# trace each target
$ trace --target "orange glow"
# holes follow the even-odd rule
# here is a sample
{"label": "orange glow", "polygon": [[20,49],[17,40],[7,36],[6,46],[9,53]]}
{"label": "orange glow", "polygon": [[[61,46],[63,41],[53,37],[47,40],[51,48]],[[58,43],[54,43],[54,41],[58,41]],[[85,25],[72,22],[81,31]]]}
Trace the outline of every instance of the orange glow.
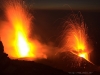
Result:
{"label": "orange glow", "polygon": [[[8,34],[4,36],[7,36],[5,37],[6,39],[3,40],[5,48],[5,52],[9,55],[10,58],[26,58],[24,57],[34,58],[35,56],[35,51],[36,47],[34,43],[33,44],[29,38],[29,34],[30,28],[32,17],[26,10],[24,5],[21,1],[17,1],[13,0],[14,1],[9,1],[6,3],[5,12],[9,22],[8,24],[8,28],[6,25],[3,30],[7,32],[8,32]],[[5,44],[5,41],[6,40],[9,40],[9,44],[7,41],[6,42]],[[7,46],[11,48],[8,49]],[[3,35],[5,34],[4,32]],[[6,43],[8,43],[7,44],[6,46]],[[12,33],[9,33],[10,32]]]}
{"label": "orange glow", "polygon": [[79,17],[76,15],[72,16],[71,17],[68,21],[66,21],[67,26],[68,24],[67,28],[68,26],[68,30],[65,30],[64,34],[65,32],[65,39],[66,39],[65,43],[65,47],[71,52],[76,55],[85,59],[89,61],[89,54],[91,50],[90,46],[88,45],[90,45],[88,40],[88,36],[87,35],[86,30],[82,17]]}
{"label": "orange glow", "polygon": [[[23,34],[19,32],[17,36],[16,43],[15,45],[18,47],[15,49],[18,50],[18,56],[21,57],[34,57],[34,53],[33,55],[31,49],[32,47]],[[16,44],[17,44],[18,45],[16,45]]]}
{"label": "orange glow", "polygon": [[86,53],[80,53],[79,55],[80,57],[87,58],[87,57]]}
{"label": "orange glow", "polygon": [[47,59],[47,57],[46,53],[48,53],[48,51],[47,51],[49,47],[47,45],[43,44],[42,44],[37,40],[38,38],[36,35],[33,39],[32,36],[29,34],[32,33],[33,36],[33,32],[31,32],[31,26],[32,27],[34,27],[34,24],[32,20],[34,17],[30,14],[28,13],[27,8],[23,1],[21,0],[6,0],[5,4],[4,5],[5,16],[7,16],[4,18],[8,18],[3,21],[0,20],[0,33],[1,39],[3,43],[4,47],[4,52],[7,53],[9,58],[14,59],[22,60],[26,60],[30,61],[40,59]]}

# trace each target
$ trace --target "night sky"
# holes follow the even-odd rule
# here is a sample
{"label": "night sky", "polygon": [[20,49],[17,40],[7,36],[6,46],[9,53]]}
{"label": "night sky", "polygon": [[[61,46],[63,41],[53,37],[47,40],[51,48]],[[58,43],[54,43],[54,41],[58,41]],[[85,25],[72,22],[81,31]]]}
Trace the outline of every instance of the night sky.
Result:
{"label": "night sky", "polygon": [[74,10],[99,10],[100,8],[100,4],[99,0],[24,0],[28,5],[34,8],[43,9],[70,9],[70,7]]}
{"label": "night sky", "polygon": [[[70,9],[75,10],[95,10],[93,11],[98,10],[100,10],[100,4],[99,0],[22,0],[25,1],[26,4],[30,7],[34,9],[63,9],[72,10]],[[3,6],[2,2],[3,3],[4,0],[0,0],[0,9],[2,4]]]}

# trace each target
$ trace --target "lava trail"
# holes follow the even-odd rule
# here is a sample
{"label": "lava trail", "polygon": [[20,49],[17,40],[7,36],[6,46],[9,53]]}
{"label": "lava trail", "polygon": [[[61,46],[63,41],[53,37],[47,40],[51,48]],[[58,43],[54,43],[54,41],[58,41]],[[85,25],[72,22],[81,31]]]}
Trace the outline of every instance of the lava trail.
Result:
{"label": "lava trail", "polygon": [[64,46],[66,49],[67,50],[76,55],[85,59],[90,62],[90,60],[89,55],[92,50],[92,48],[90,44],[89,38],[86,29],[87,31],[87,29],[82,16],[81,14],[72,14],[65,23],[64,38]]}

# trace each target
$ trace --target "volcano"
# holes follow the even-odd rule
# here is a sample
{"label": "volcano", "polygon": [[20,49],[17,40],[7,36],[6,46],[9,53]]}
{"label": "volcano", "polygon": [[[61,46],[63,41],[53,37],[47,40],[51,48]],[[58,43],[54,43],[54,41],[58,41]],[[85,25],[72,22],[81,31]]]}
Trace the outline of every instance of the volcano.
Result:
{"label": "volcano", "polygon": [[56,75],[54,74],[61,75],[66,75],[66,73],[61,70],[56,69],[49,66],[34,62],[35,61],[26,61],[22,59],[20,60],[11,60],[5,52],[4,54],[4,47],[1,41],[0,42],[0,75],[1,73],[6,74],[16,74],[14,75],[18,74],[17,75],[21,74],[24,75],[22,74],[27,75],[33,74],[31,75],[35,74],[36,75],[41,75],[39,74],[44,75]]}
{"label": "volcano", "polygon": [[[66,54],[67,53],[61,53],[56,56],[58,57],[54,56],[57,58],[49,58],[49,60],[44,60],[46,59],[37,61],[40,62],[44,64],[49,65],[53,67],[64,71],[64,72],[72,74],[72,73],[77,74],[94,74],[98,72],[99,74],[100,71],[98,67],[94,64],[89,62],[83,58],[73,54],[69,52],[67,57]],[[71,55],[70,57],[68,56]]]}
{"label": "volcano", "polygon": [[[98,67],[84,59],[85,58],[81,58],[71,53],[68,53],[68,56],[66,56],[66,53],[62,53],[58,54],[55,56],[54,57],[54,58],[49,57],[48,59],[38,59],[34,62],[35,61],[26,61],[22,58],[18,60],[19,59],[13,60],[10,59],[6,56],[8,55],[4,53],[4,48],[1,41],[0,42],[1,46],[0,47],[0,52],[1,50],[0,55],[0,73],[7,74],[13,74],[17,75],[15,74],[20,75],[18,74],[31,75],[31,74],[34,75],[32,74],[39,75],[66,75],[70,73],[78,73],[76,72],[85,73],[83,72],[90,74],[90,73],[99,72],[99,67]],[[77,58],[78,60],[82,60],[78,62],[77,63],[75,59]],[[73,57],[68,57],[70,55]]]}
{"label": "volcano", "polygon": [[[3,66],[2,67],[1,73],[8,74],[16,74],[14,75],[18,74],[17,75],[21,74],[30,75],[32,74],[33,75],[33,74],[38,75],[69,75],[71,73],[76,73],[74,74],[79,73],[80,73],[84,74],[82,73],[91,74],[89,73],[94,74],[96,71],[96,73],[99,72],[99,68],[96,68],[98,67],[94,65],[82,58],[80,58],[82,60],[80,66],[75,66],[77,67],[73,66],[74,65],[78,64],[76,63],[72,65],[72,63],[73,62],[72,59],[69,60],[66,58],[63,59],[64,53],[62,53],[62,57],[60,54],[60,57],[59,57],[55,59],[55,58],[51,60],[52,59],[37,60],[36,62],[32,61],[18,60],[10,60],[10,59],[6,61],[3,60],[5,59],[2,59],[3,63],[7,63]],[[78,58],[80,57],[78,57],[74,55],[74,56]],[[65,60],[66,59],[68,60]]]}

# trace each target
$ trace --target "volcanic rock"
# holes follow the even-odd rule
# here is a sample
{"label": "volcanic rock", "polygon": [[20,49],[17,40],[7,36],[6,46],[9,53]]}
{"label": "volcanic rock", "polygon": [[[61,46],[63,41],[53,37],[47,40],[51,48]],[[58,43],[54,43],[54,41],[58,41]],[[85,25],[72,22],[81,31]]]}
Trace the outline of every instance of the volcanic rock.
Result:
{"label": "volcanic rock", "polygon": [[8,67],[5,67],[7,68],[2,71],[3,74],[8,74],[13,75],[11,74],[16,75],[67,75],[67,73],[61,70],[53,68],[49,66],[34,62],[35,61],[31,61],[17,60],[11,60],[11,62]]}
{"label": "volcanic rock", "polygon": [[11,74],[9,75],[62,75],[77,74],[92,74],[96,72],[99,72],[99,68],[100,70],[99,66],[97,69],[97,66],[89,62],[83,58],[81,58],[69,52],[67,52],[67,54],[64,52],[58,54],[51,57],[49,57],[46,59],[40,59],[34,62],[35,61],[25,61],[24,59],[22,60],[17,60],[19,59],[13,60],[10,59],[6,56],[8,55],[4,53],[4,47],[1,41],[0,42],[0,75],[2,75],[2,73],[7,75]]}
{"label": "volcanic rock", "polygon": [[0,41],[0,73],[2,71],[8,66],[9,62],[9,58],[6,56],[9,56],[5,53],[4,52],[4,47],[2,41]]}
{"label": "volcanic rock", "polygon": [[71,73],[71,74],[73,73],[76,74],[74,73],[78,74],[76,73],[83,74],[91,74],[95,72],[98,72],[97,67],[96,65],[88,61],[83,58],[73,54],[69,52],[67,52],[67,55],[65,52],[61,52],[63,53],[60,53],[52,58],[51,58],[47,60],[41,60],[37,61],[48,65],[49,65],[53,67],[64,71],[64,72]]}

